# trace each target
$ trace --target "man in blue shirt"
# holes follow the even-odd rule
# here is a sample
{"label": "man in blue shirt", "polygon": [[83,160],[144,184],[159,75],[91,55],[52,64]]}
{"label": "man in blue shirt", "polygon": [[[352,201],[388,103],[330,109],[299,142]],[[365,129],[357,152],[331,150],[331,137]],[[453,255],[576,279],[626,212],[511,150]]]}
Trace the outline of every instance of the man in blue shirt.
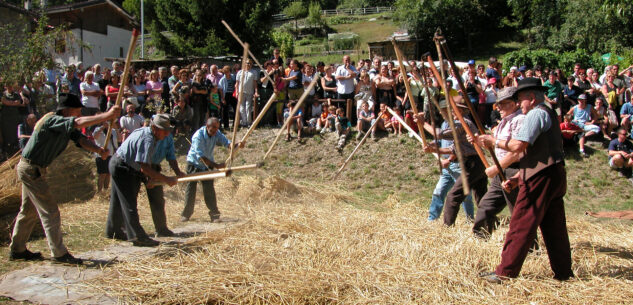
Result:
{"label": "man in blue shirt", "polygon": [[[187,156],[187,174],[208,171],[215,169],[220,169],[225,167],[225,163],[215,163],[213,155],[213,151],[216,145],[227,147],[232,143],[219,131],[220,123],[216,117],[212,117],[207,120],[206,125],[197,130],[192,137],[192,143]],[[204,200],[209,210],[209,215],[212,221],[219,219],[220,213],[217,207],[217,203],[213,180],[201,181],[203,189]],[[181,214],[181,221],[184,222],[188,221],[193,213],[194,209],[197,184],[197,181],[192,181],[187,184],[185,192],[185,206]],[[241,147],[245,146],[243,142],[237,144]]]}
{"label": "man in blue shirt", "polygon": [[[156,246],[160,243],[150,238],[140,224],[137,206],[137,198],[142,179],[146,176],[153,180],[166,183],[171,186],[177,184],[177,178],[165,176],[151,167],[153,156],[157,149],[157,144],[171,133],[172,127],[168,115],[161,114],[154,117],[151,122],[151,126],[140,128],[131,133],[118,149],[115,155],[113,155],[109,164],[109,170],[112,176],[112,187],[108,217],[106,228],[106,237],[131,240],[134,246]],[[123,234],[123,224],[126,228]]]}
{"label": "man in blue shirt", "polygon": [[[167,237],[174,236],[174,233],[168,228],[166,219],[164,194],[162,185],[153,185],[148,178],[144,182],[154,224],[156,232],[156,237]],[[170,167],[178,177],[184,176],[184,173],[180,170],[176,159],[173,135],[171,132],[167,137],[157,142],[151,162],[151,168],[158,172],[161,172],[161,168],[160,164],[165,158],[168,162]]]}

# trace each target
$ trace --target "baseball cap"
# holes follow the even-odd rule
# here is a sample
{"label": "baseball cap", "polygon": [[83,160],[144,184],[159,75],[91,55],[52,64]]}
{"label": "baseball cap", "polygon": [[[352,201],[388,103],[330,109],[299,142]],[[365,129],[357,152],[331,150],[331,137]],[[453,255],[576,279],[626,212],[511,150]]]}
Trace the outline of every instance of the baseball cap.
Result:
{"label": "baseball cap", "polygon": [[471,59],[468,61],[468,65],[475,65],[475,60],[473,59]]}

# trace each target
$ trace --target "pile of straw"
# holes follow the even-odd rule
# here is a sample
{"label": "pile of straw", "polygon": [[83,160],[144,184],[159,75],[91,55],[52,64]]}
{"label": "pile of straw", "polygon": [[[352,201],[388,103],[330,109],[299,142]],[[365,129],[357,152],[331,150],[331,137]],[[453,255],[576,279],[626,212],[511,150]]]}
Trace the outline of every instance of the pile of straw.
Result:
{"label": "pile of straw", "polygon": [[478,272],[492,270],[499,262],[499,256],[506,228],[496,232],[488,243],[475,239],[470,232],[470,226],[460,214],[456,227],[446,228],[439,223],[426,221],[427,213],[414,202],[401,202],[397,196],[388,197],[376,211],[355,208],[355,197],[326,185],[296,185],[275,177],[265,179],[244,176],[216,181],[219,203],[224,215],[237,216],[248,220],[244,225],[204,235],[179,248],[163,247],[160,255],[133,262],[113,266],[103,278],[91,284],[91,288],[118,297],[121,302],[154,304],[247,303],[370,303],[374,304],[435,303],[595,303],[628,303],[633,297],[631,286],[633,278],[633,233],[626,224],[593,224],[587,219],[573,219],[568,222],[573,251],[575,279],[564,283],[553,280],[546,253],[530,254],[519,278],[500,285],[488,284],[477,277]]}
{"label": "pile of straw", "polygon": [[[64,203],[76,200],[86,200],[92,197],[95,191],[94,184],[94,173],[96,170],[92,155],[70,143],[67,148],[47,169],[47,177],[54,199],[59,203]],[[21,157],[18,153],[0,165],[0,175],[2,179],[0,182],[0,216],[15,213],[19,211],[21,196],[21,186],[15,168]]]}

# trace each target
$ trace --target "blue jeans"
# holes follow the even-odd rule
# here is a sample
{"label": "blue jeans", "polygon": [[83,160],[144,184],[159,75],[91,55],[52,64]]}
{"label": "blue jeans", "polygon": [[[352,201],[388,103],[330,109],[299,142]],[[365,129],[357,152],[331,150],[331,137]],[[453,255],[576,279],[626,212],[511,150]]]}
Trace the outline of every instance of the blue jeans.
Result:
{"label": "blue jeans", "polygon": [[[450,190],[461,173],[461,169],[458,162],[451,162],[448,168],[443,169],[439,180],[433,193],[429,211],[428,221],[436,220],[441,214],[448,191]],[[462,203],[462,206],[466,214],[467,218],[472,219],[474,218],[474,207],[470,193]]]}

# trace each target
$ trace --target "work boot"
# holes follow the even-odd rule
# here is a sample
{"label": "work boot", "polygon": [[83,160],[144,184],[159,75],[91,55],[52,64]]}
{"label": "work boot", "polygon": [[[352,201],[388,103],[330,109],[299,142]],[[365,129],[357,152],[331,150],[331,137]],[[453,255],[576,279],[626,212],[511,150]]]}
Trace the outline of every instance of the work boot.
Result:
{"label": "work boot", "polygon": [[145,238],[139,239],[132,241],[133,245],[133,246],[140,247],[154,247],[159,245],[161,243],[148,237]]}
{"label": "work boot", "polygon": [[209,213],[209,215],[211,222],[214,222],[220,219],[220,215],[222,215],[218,212],[214,212],[216,213]]}
{"label": "work boot", "polygon": [[171,237],[175,236],[174,232],[168,229],[163,229],[165,230],[160,230],[155,233],[155,236],[158,237]]}
{"label": "work boot", "polygon": [[59,257],[56,257],[52,260],[57,263],[76,265],[81,265],[83,264],[83,260],[79,258],[75,258],[74,256],[67,252],[67,253]]}
{"label": "work boot", "polygon": [[27,249],[28,250],[26,250],[22,252],[15,252],[11,251],[9,255],[9,260],[22,260],[27,261],[42,260],[42,256],[40,252],[32,252]]}

